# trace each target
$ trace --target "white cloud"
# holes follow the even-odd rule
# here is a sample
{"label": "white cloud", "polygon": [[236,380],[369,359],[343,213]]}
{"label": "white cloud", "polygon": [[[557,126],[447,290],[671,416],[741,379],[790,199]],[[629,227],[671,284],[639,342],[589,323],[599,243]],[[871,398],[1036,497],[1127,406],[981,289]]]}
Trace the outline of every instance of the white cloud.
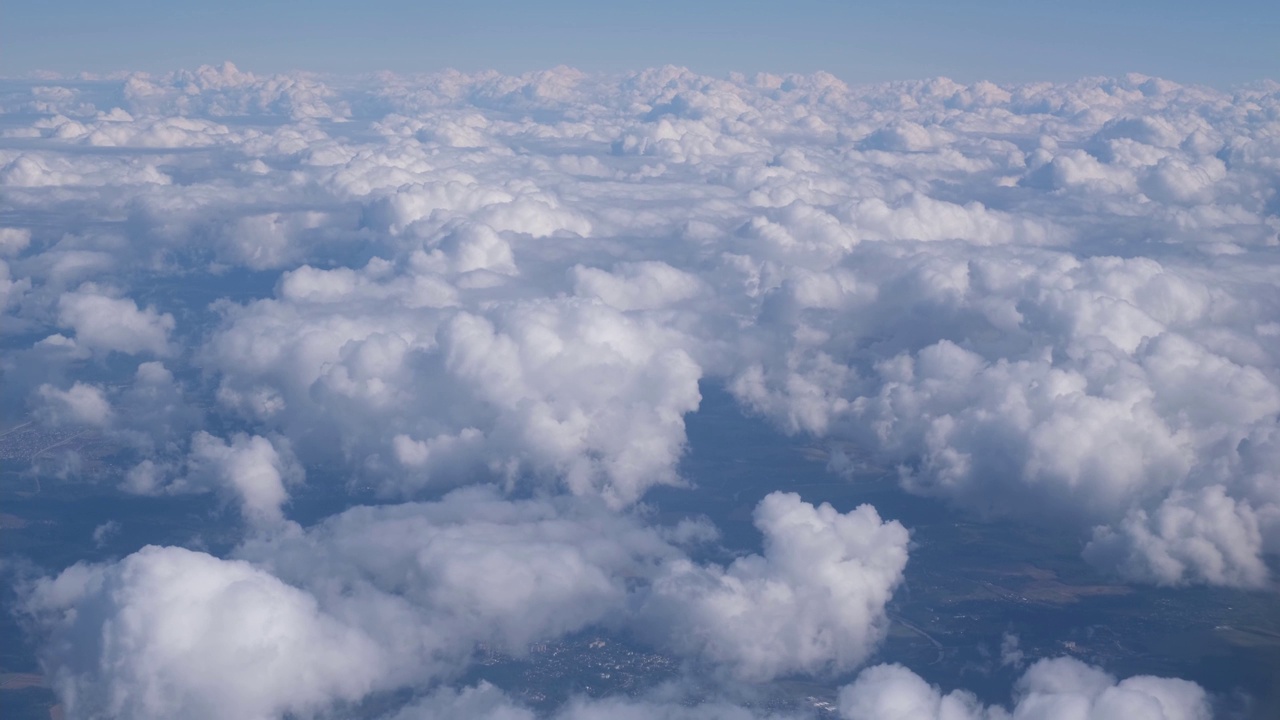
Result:
{"label": "white cloud", "polygon": [[[883,464],[906,466],[908,488],[1019,517],[1051,505],[1086,538],[1100,525],[1122,538],[1164,506],[1217,485],[1259,528],[1226,556],[1257,568],[1276,545],[1276,500],[1243,467],[1237,445],[1265,431],[1280,410],[1280,357],[1263,330],[1276,322],[1273,200],[1277,140],[1265,117],[1280,101],[1270,86],[1235,95],[1138,76],[1002,87],[934,80],[851,89],[828,75],[708,78],[671,66],[610,79],[564,68],[518,76],[454,73],[336,85],[307,74],[259,76],[228,65],[162,75],[137,74],[66,87],[46,81],[11,102],[41,142],[0,138],[0,176],[18,222],[4,230],[9,314],[25,328],[73,335],[76,349],[58,362],[112,352],[176,356],[175,337],[206,339],[197,357],[219,384],[217,413],[249,420],[292,440],[305,460],[318,445],[391,493],[493,478],[571,487],[625,506],[654,484],[676,483],[685,414],[697,408],[697,381],[726,382],[744,405],[788,430],[859,443]],[[238,293],[215,328],[184,325],[202,316],[139,306],[149,276],[213,282],[207,271],[283,271],[273,298]],[[1256,574],[1202,569],[1189,554],[1177,582],[1255,582]],[[32,384],[66,385],[52,371]]]}
{"label": "white cloud", "polygon": [[[134,717],[269,717],[322,710],[334,701],[358,699],[370,691],[449,679],[462,670],[478,642],[520,653],[532,641],[553,638],[625,614],[631,579],[650,575],[655,565],[679,554],[654,530],[597,506],[564,501],[506,501],[489,490],[476,488],[457,492],[436,503],[354,508],[307,530],[286,526],[247,542],[230,561],[176,548],[148,547],[114,564],[73,566],[54,578],[43,579],[27,593],[26,606],[48,636],[46,663],[71,717],[104,715]],[[232,478],[259,455],[260,438],[239,438],[232,444],[197,437],[194,451]],[[235,696],[228,704],[215,701],[221,695]]]}
{"label": "white cloud", "polygon": [[755,512],[755,523],[764,535],[764,554],[739,558],[726,568],[675,561],[655,581],[648,611],[655,632],[678,651],[701,658],[745,680],[762,681],[793,674],[839,673],[859,666],[874,649],[887,630],[886,605],[900,581],[907,561],[908,532],[896,521],[883,522],[871,506],[864,505],[843,515],[827,504],[814,507],[791,493],[773,493],[762,500]]}
{"label": "white cloud", "polygon": [[243,518],[255,528],[267,530],[281,526],[285,518],[283,510],[289,499],[290,487],[303,482],[306,473],[295,457],[287,440],[238,433],[225,440],[202,430],[191,435],[185,458],[168,460],[147,458],[132,467],[125,475],[121,488],[128,492],[144,495],[215,492],[238,505]]}
{"label": "white cloud", "polygon": [[31,238],[31,231],[25,228],[3,227],[0,231],[0,256],[10,256],[19,254],[29,246]]}
{"label": "white cloud", "polygon": [[[775,495],[757,511],[767,550],[725,567],[698,565],[671,543],[707,532],[646,527],[632,509],[654,485],[679,485],[687,415],[700,407],[699,382],[724,383],[747,411],[899,469],[903,487],[971,511],[1075,530],[1089,559],[1136,582],[1257,587],[1270,581],[1268,557],[1280,551],[1280,337],[1275,213],[1280,87],[1221,92],[1139,76],[1001,87],[940,79],[852,89],[829,75],[708,78],[671,66],[610,78],[562,68],[512,77],[490,72],[332,81],[303,73],[260,76],[227,65],[166,74],[40,82],[0,99],[12,121],[0,141],[7,228],[0,229],[4,336],[24,346],[5,356],[6,389],[48,417],[101,426],[139,457],[122,482],[134,492],[216,491],[240,505],[257,539],[237,551],[256,566],[161,549],[64,576],[65,607],[85,608],[50,647],[70,708],[117,707],[123,716],[176,715],[245,682],[238,716],[305,715],[377,688],[443,683],[463,670],[475,641],[512,645],[612,620],[675,618],[650,638],[729,675],[752,678],[855,669],[882,633],[884,602],[902,576],[907,532],[865,508],[845,514]],[[285,521],[290,485],[308,462],[323,462],[345,481],[408,499],[480,482],[538,498],[516,502],[473,488],[434,503],[351,510],[305,531]],[[1135,718],[1178,688],[1166,681],[1101,679],[1061,662],[1028,674],[1013,707],[1031,717],[1059,701],[1098,714],[1123,703]],[[297,621],[275,657],[213,604],[241,601]],[[884,681],[929,712],[1005,713],[935,691],[901,672]],[[573,714],[688,714],[681,705],[654,699],[574,701]],[[436,693],[439,705],[520,717],[525,711],[484,690]],[[198,627],[153,604],[185,582],[208,583],[211,598],[190,597]],[[334,646],[372,652],[380,666],[345,679],[325,658]],[[276,662],[306,664],[315,654],[315,683],[275,687]],[[217,662],[207,681],[186,661],[208,652]],[[94,643],[115,632],[138,652]],[[702,711],[733,716],[746,710],[708,702]],[[222,659],[243,652],[245,676]]]}
{"label": "white cloud", "polygon": [[10,265],[5,260],[0,260],[0,311],[6,310],[10,305],[19,303],[22,297],[31,286],[30,280],[26,278],[14,280],[11,273]]}
{"label": "white cloud", "polygon": [[115,521],[108,521],[95,527],[92,533],[92,538],[96,547],[101,548],[109,541],[119,534],[121,526],[119,522]]}
{"label": "white cloud", "polygon": [[210,486],[238,498],[244,516],[254,524],[268,525],[279,524],[283,519],[282,507],[288,500],[287,485],[302,482],[303,472],[287,446],[260,436],[236,435],[228,442],[201,430],[192,437],[186,483]]}
{"label": "white cloud", "polygon": [[290,267],[297,261],[301,251],[298,240],[299,236],[308,231],[321,227],[328,218],[323,213],[312,211],[289,213],[271,213],[245,216],[226,226],[222,232],[221,243],[224,258],[236,265],[256,270]]}
{"label": "white cloud", "polygon": [[[1243,587],[1263,587],[1268,579],[1268,569],[1261,556],[1264,547],[1258,514],[1248,502],[1231,498],[1223,486],[1215,485],[1201,489],[1194,495],[1176,492],[1165,499],[1153,513],[1140,509],[1132,510],[1117,527],[1098,527],[1084,555],[1105,565],[1118,567],[1129,577],[1162,585],[1178,585],[1196,582]],[[1274,505],[1263,510],[1274,514]]]}
{"label": "white cloud", "polygon": [[438,691],[427,697],[418,700],[389,716],[384,720],[444,720],[448,718],[471,718],[477,720],[533,720],[538,716],[532,710],[518,705],[496,687],[488,683],[458,690],[446,689]]}
{"label": "white cloud", "polygon": [[286,428],[338,424],[356,457],[383,457],[404,467],[387,489],[411,492],[424,485],[497,477],[515,480],[527,473],[564,485],[579,494],[601,494],[618,507],[635,501],[650,484],[677,482],[674,467],[684,446],[683,414],[697,408],[700,368],[681,346],[682,336],[651,319],[626,315],[601,303],[572,299],[484,304],[467,313],[451,309],[459,291],[435,273],[396,275],[389,264],[372,264],[362,271],[301,269],[284,276],[279,298],[235,309],[206,349],[214,366],[223,369],[221,401],[249,415],[274,419]]}
{"label": "white cloud", "polygon": [[514,455],[513,462],[526,463],[536,472],[559,476],[575,494],[599,493],[614,506],[632,503],[652,484],[676,482],[674,467],[684,445],[683,415],[697,408],[700,368],[678,344],[678,337],[651,321],[633,319],[595,303],[542,303],[517,306],[494,322],[464,313],[445,325],[439,337],[445,370],[473,391],[475,399],[498,412],[493,432],[499,449]]}
{"label": "white cloud", "polygon": [[[1071,658],[1045,659],[1031,666],[1015,684],[1011,708],[984,705],[968,690],[943,691],[901,665],[879,665],[862,671],[854,681],[840,689],[835,711],[842,720],[1100,720],[1122,717],[1131,720],[1208,720],[1212,715],[1206,692],[1196,684],[1171,678],[1136,676],[1118,680],[1097,668]],[[549,717],[559,720],[593,720],[597,718],[665,718],[671,720],[752,720],[756,718],[815,717],[814,712],[799,709],[783,715],[755,704],[711,699],[695,701],[675,687],[660,687],[638,697],[574,698]],[[391,716],[396,720],[424,720],[459,716],[526,720],[535,714],[486,682],[472,688],[436,692]]]}
{"label": "white cloud", "polygon": [[313,591],[332,612],[364,624],[422,677],[448,675],[469,656],[476,641],[521,653],[529,642],[573,632],[625,612],[628,597],[627,578],[647,577],[656,563],[679,554],[652,529],[643,527],[633,519],[604,512],[604,508],[567,501],[506,501],[484,487],[452,492],[440,502],[354,508],[302,533],[286,534],[248,543],[238,552],[288,581]]}
{"label": "white cloud", "polygon": [[102,387],[76,381],[68,390],[61,390],[48,384],[41,385],[36,392],[42,404],[38,411],[51,422],[78,424],[100,427],[106,427],[115,415]]}
{"label": "white cloud", "polygon": [[[1148,259],[1093,258],[1078,260],[1056,251],[914,251],[905,257],[889,249],[869,248],[847,278],[830,271],[824,293],[812,293],[810,280],[782,284],[759,316],[793,329],[792,340],[739,370],[730,387],[745,404],[774,418],[784,429],[854,439],[886,461],[904,468],[904,485],[915,491],[942,496],[973,509],[1026,517],[1054,507],[1053,522],[1075,522],[1084,528],[1120,522],[1126,515],[1153,517],[1163,500],[1217,485],[1248,514],[1259,515],[1260,534],[1241,533],[1206,543],[1239,542],[1225,553],[1242,572],[1216,570],[1209,554],[1186,555],[1178,575],[1160,581],[1256,585],[1263,553],[1274,552],[1274,495],[1239,472],[1236,447],[1246,440],[1268,448],[1265,431],[1280,410],[1275,353],[1256,343],[1256,322],[1269,314],[1253,304],[1262,287],[1242,278],[1246,292],[1238,296],[1191,266]],[[1114,567],[1134,578],[1156,579],[1133,562]],[[1089,557],[1108,563],[1121,555],[1098,552]],[[1185,525],[1206,530],[1214,520]]]}
{"label": "white cloud", "polygon": [[622,311],[655,309],[693,299],[707,291],[698,277],[661,262],[623,263],[611,273],[599,269],[575,266],[571,270],[577,295],[599,298],[607,304]]}
{"label": "white cloud", "polygon": [[74,565],[56,578],[40,581],[27,601],[26,610],[44,620],[49,637],[44,659],[68,717],[195,718],[274,718],[286,713],[308,713],[323,709],[336,700],[355,700],[367,693],[387,671],[375,641],[321,610],[310,596],[243,562],[222,560],[178,548],[148,547],[114,565]]}
{"label": "white cloud", "polygon": [[1025,656],[1019,646],[1019,640],[1018,636],[1008,632],[1005,632],[1002,637],[1000,653],[1000,661],[1002,666],[1012,666],[1020,669],[1024,664]]}
{"label": "white cloud", "polygon": [[840,691],[839,716],[849,720],[1052,720],[1069,717],[1084,720],[1100,720],[1122,717],[1132,720],[1207,720],[1212,716],[1205,691],[1196,684],[1182,680],[1138,675],[1119,681],[1101,670],[1071,658],[1040,660],[1030,667],[1016,684],[1012,710],[996,706],[985,707],[972,693],[961,690],[944,693],[901,665],[879,665],[863,671],[855,682]]}
{"label": "white cloud", "polygon": [[128,298],[118,298],[104,293],[97,286],[89,285],[63,295],[58,302],[58,321],[60,325],[74,330],[76,343],[90,349],[131,354],[148,353],[160,356],[170,354],[169,334],[175,327],[174,317],[167,313],[162,314],[150,307],[140,310],[135,302]]}
{"label": "white cloud", "polygon": [[137,73],[130,75],[123,84],[123,94],[130,112],[137,114],[143,113],[185,115],[207,114],[214,117],[245,115],[281,115],[296,119],[341,117],[350,112],[340,100],[335,101],[334,93],[320,81],[307,75],[260,76],[239,70],[233,63],[226,62],[219,66],[203,66],[191,71],[184,70],[160,76]]}
{"label": "white cloud", "polygon": [[[628,627],[637,620],[644,636],[744,678],[767,679],[778,675],[852,669],[867,656],[885,630],[884,607],[905,566],[907,533],[898,523],[882,523],[868,505],[842,515],[826,505],[815,508],[792,495],[774,494],[761,503],[756,518],[766,538],[765,555],[743,558],[727,568],[695,565],[656,528],[592,502],[573,499],[506,501],[490,488],[467,488],[436,502],[353,508],[306,530],[282,524],[243,543],[230,561],[175,548],[150,547],[113,564],[76,566],[28,591],[27,608],[52,640],[46,662],[76,716],[88,707],[106,707],[109,714],[148,717],[184,711],[227,689],[245,688],[231,715],[254,717],[316,709],[378,689],[429,685],[458,676],[479,643],[520,655],[528,645],[596,626]],[[607,712],[606,704],[578,706],[571,714]],[[281,683],[283,668],[291,668],[303,682]],[[203,441],[225,456],[236,450],[215,440]],[[341,683],[326,682],[336,673],[349,673]]]}

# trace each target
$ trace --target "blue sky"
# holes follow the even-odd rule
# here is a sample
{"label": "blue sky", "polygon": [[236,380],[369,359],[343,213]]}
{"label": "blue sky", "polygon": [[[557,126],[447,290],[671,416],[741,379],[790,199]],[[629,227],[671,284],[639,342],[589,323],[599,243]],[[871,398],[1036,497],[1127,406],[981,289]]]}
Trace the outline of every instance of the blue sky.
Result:
{"label": "blue sky", "polygon": [[164,70],[229,60],[255,72],[297,69],[343,72],[494,68],[508,73],[568,64],[587,70],[623,70],[671,63],[706,73],[827,70],[853,83],[945,75],[960,80],[1055,80],[1132,71],[1221,86],[1280,76],[1280,3],[1257,0],[1134,2],[1010,0],[964,3],[923,0],[892,2],[669,0],[617,3],[552,0],[540,3],[499,0],[448,3],[389,1],[371,3],[227,0],[219,3],[65,0],[39,3],[8,3],[0,16],[0,74],[11,76],[43,69],[65,72],[131,69]]}

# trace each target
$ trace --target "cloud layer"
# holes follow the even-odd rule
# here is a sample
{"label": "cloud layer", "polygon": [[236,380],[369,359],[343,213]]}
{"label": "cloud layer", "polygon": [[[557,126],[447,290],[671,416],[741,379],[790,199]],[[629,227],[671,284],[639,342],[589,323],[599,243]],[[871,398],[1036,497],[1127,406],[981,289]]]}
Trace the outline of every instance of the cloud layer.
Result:
{"label": "cloud layer", "polygon": [[[28,590],[25,610],[48,634],[43,661],[71,716],[267,718],[314,711],[376,691],[438,683],[463,674],[478,644],[519,655],[531,644],[601,625],[627,630],[691,660],[750,680],[857,667],[885,631],[885,608],[905,566],[907,533],[898,523],[882,523],[868,505],[843,515],[826,505],[815,508],[791,494],[772,493],[757,508],[757,524],[765,535],[766,554],[743,557],[727,568],[693,563],[669,538],[673,530],[648,526],[599,504],[567,499],[510,501],[485,488],[467,488],[436,502],[353,508],[305,531],[295,525],[246,541],[230,560],[179,548],[150,546],[115,563],[74,566]],[[213,439],[196,440],[201,452],[236,464],[266,451],[243,437],[230,447]],[[216,700],[228,691],[237,698],[233,707]]]}
{"label": "cloud layer", "polygon": [[[426,716],[454,704],[518,718],[526,711],[484,690],[440,690],[465,668],[477,642],[509,648],[611,622],[717,676],[747,680],[855,671],[876,647],[907,560],[908,531],[867,505],[845,512],[774,493],[755,510],[764,550],[721,565],[692,558],[673,528],[648,525],[642,500],[655,485],[680,486],[686,417],[701,406],[700,382],[726,386],[744,411],[832,447],[832,470],[884,466],[908,492],[944,499],[963,515],[1055,524],[1076,535],[1088,560],[1132,583],[1266,587],[1280,542],[1280,199],[1280,89],[1273,84],[1224,92],[1141,76],[1008,86],[939,79],[852,89],[830,75],[708,78],[673,67],[603,77],[561,68],[518,76],[449,72],[417,77],[258,76],[227,65],[168,74],[10,82],[0,94],[0,324],[5,340],[0,398],[47,423],[95,429],[130,460],[106,479],[133,493],[215,492],[242,511],[246,533],[233,558],[152,547],[113,563],[77,566],[37,586],[28,604],[49,638],[46,658],[71,715],[199,716],[224,689],[245,683],[233,716],[304,715],[398,686],[431,689]],[[1015,694],[1013,717],[1048,717],[1060,701],[1088,718],[1200,707],[1203,697],[1176,681],[1113,679],[1065,661],[1033,666]],[[872,668],[845,693],[841,714],[889,718],[902,707],[941,717],[999,717],[1007,711],[933,689],[905,668]],[[289,521],[289,497],[304,479],[334,493],[369,487],[393,505],[353,508],[305,529]],[[683,709],[581,700],[566,715],[684,713]],[[294,663],[307,668],[303,682],[272,681]],[[732,704],[703,711],[734,718],[750,711]],[[288,633],[259,632],[274,617]],[[210,674],[188,663],[207,655]]]}

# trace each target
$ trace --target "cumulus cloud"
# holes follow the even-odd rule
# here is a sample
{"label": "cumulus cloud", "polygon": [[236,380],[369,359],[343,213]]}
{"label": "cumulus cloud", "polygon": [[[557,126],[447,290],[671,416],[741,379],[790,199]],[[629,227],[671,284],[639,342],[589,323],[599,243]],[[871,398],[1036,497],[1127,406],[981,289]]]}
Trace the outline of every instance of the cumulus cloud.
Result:
{"label": "cumulus cloud", "polygon": [[409,492],[428,484],[452,484],[465,479],[542,477],[580,494],[600,494],[617,507],[632,503],[652,484],[678,482],[674,467],[685,445],[683,415],[698,407],[700,368],[681,344],[681,334],[650,318],[629,316],[604,304],[572,298],[501,303],[459,312],[456,288],[437,275],[397,276],[389,265],[370,266],[361,272],[298,270],[284,277],[278,298],[231,310],[225,325],[206,349],[213,364],[224,370],[219,400],[250,417],[273,420],[294,433],[337,424],[352,455],[371,469],[394,463],[402,467],[386,485],[389,491]]}
{"label": "cumulus cloud", "polygon": [[1191,496],[1180,492],[1169,495],[1151,515],[1141,509],[1132,510],[1117,527],[1098,527],[1084,554],[1102,564],[1117,566],[1131,577],[1163,585],[1177,585],[1200,581],[1218,585],[1257,587],[1265,585],[1269,571],[1259,552],[1264,546],[1257,513],[1249,503],[1232,499],[1222,485],[1212,485]]}
{"label": "cumulus cloud", "polygon": [[1200,686],[1183,680],[1146,676],[1135,676],[1119,681],[1099,669],[1071,658],[1044,659],[1031,666],[1015,685],[1013,707],[985,706],[970,692],[960,690],[944,693],[901,665],[879,665],[863,671],[855,682],[839,691],[839,716],[851,720],[1002,720],[1008,718],[1035,720],[1070,717],[1088,720],[1123,717],[1139,720],[1207,720],[1212,716],[1206,693]]}
{"label": "cumulus cloud", "polygon": [[31,238],[31,233],[29,229],[23,228],[5,227],[0,229],[0,256],[9,256],[19,254],[29,246]]}
{"label": "cumulus cloud", "polygon": [[[116,563],[74,566],[30,589],[26,607],[48,637],[45,662],[71,716],[154,717],[266,717],[319,711],[337,701],[358,699],[371,691],[447,678],[460,672],[479,641],[520,653],[534,639],[552,638],[602,621],[626,609],[629,577],[650,575],[653,565],[679,553],[650,528],[595,507],[557,501],[507,501],[488,490],[472,489],[450,495],[438,503],[355,508],[304,531],[295,526],[249,541],[229,560],[177,548],[148,547]],[[229,445],[212,437],[196,441],[195,452],[227,472],[254,459],[259,439],[241,438]],[[221,695],[235,696],[230,704],[215,701]]]}
{"label": "cumulus cloud", "polygon": [[148,547],[114,565],[76,565],[54,578],[39,582],[27,600],[26,610],[45,620],[49,637],[43,660],[69,717],[196,718],[275,718],[287,713],[312,713],[339,699],[355,700],[365,694],[386,671],[375,641],[319,609],[313,598],[242,561],[229,561],[178,548]]}
{"label": "cumulus cloud", "polygon": [[286,485],[302,481],[303,473],[288,447],[259,436],[236,435],[228,442],[201,430],[192,437],[187,483],[209,485],[238,497],[243,515],[254,523],[267,524],[279,523],[283,519],[282,506],[289,498]]}
{"label": "cumulus cloud", "polygon": [[[854,670],[884,631],[884,603],[903,576],[907,531],[865,507],[847,513],[774,494],[756,511],[766,550],[723,567],[695,562],[675,545],[679,531],[646,527],[635,508],[655,485],[680,485],[686,416],[701,406],[700,383],[724,384],[745,411],[895,470],[902,487],[976,515],[1055,523],[1077,533],[1089,560],[1134,582],[1263,587],[1280,544],[1280,339],[1277,87],[1224,92],[1140,76],[1004,86],[939,79],[851,89],[829,74],[709,78],[672,66],[608,77],[561,68],[518,76],[456,73],[343,81],[301,73],[259,76],[228,64],[166,74],[17,83],[0,100],[12,120],[0,138],[6,228],[0,229],[6,395],[44,419],[103,427],[137,455],[122,482],[135,492],[216,492],[240,506],[255,537],[227,560],[163,549],[72,572],[41,586],[51,660],[69,707],[138,717],[184,715],[227,687],[248,683],[237,716],[305,715],[370,691],[456,678],[476,641],[512,646],[608,621],[639,623],[651,641],[739,679]],[[924,713],[1034,714],[1061,701],[1095,714],[1154,705],[1181,692],[1164,681],[1116,681],[1061,663],[1028,674],[1011,712],[931,689],[905,670],[876,670]],[[503,489],[463,491],[438,502],[350,510],[304,531],[285,520],[291,485],[322,462],[343,482],[411,501],[473,483]],[[199,626],[147,602],[207,581],[212,599],[277,610],[297,626],[275,654],[205,600],[190,598]],[[438,692],[440,707],[522,716],[485,689]],[[683,713],[674,705],[579,701],[573,713]],[[292,689],[269,686],[279,666],[316,655],[315,675]],[[332,651],[372,654],[378,674],[343,675]],[[180,660],[208,653],[219,662],[207,681]],[[849,696],[880,703],[870,680]],[[188,645],[165,645],[175,631],[190,631]],[[248,657],[242,678],[225,657]]]}
{"label": "cumulus cloud", "polygon": [[145,459],[127,471],[121,487],[127,492],[144,495],[214,492],[238,504],[242,516],[252,525],[262,528],[278,527],[284,520],[283,508],[289,498],[289,487],[302,482],[306,475],[285,439],[236,433],[228,441],[204,431],[197,431],[190,439],[188,452],[182,463]]}
{"label": "cumulus cloud", "polygon": [[[1100,669],[1071,658],[1045,659],[1031,666],[1014,685],[1012,706],[985,705],[972,693],[963,689],[944,692],[901,665],[879,665],[862,671],[852,683],[840,688],[834,714],[846,720],[1053,720],[1069,717],[1090,720],[1123,717],[1135,720],[1208,720],[1212,715],[1207,695],[1199,685],[1182,680],[1149,676],[1136,676],[1118,680]],[[694,701],[666,687],[637,697],[596,699],[576,696],[551,716],[557,720],[592,720],[596,718],[667,718],[671,720],[751,720],[755,718],[815,717],[813,713],[800,710],[779,714],[754,705],[721,700]],[[485,683],[458,691],[440,691],[420,700],[392,716],[396,720],[422,720],[460,716],[522,720],[536,715],[491,685]]]}
{"label": "cumulus cloud", "polygon": [[649,619],[676,649],[710,662],[745,680],[762,681],[793,674],[816,674],[847,671],[863,663],[887,630],[886,605],[900,581],[907,561],[908,533],[897,521],[884,522],[868,504],[843,515],[825,503],[815,508],[792,493],[773,493],[762,500],[755,512],[755,523],[764,536],[764,555],[744,556],[725,568],[674,562],[654,583]]}
{"label": "cumulus cloud", "polygon": [[16,305],[31,286],[31,281],[26,278],[14,280],[11,269],[7,262],[0,260],[0,310],[6,309],[11,305]]}
{"label": "cumulus cloud", "polygon": [[120,410],[114,425],[115,437],[149,458],[163,458],[183,453],[192,433],[201,424],[203,412],[189,402],[188,390],[161,361],[147,361],[139,364],[129,384],[120,389],[116,399]]}
{"label": "cumulus cloud", "polygon": [[678,553],[655,532],[631,519],[571,501],[506,501],[485,487],[455,491],[439,502],[351,509],[306,531],[249,542],[238,552],[290,582],[313,590],[325,605],[358,622],[365,617],[387,644],[426,674],[450,674],[457,663],[469,656],[476,641],[522,653],[527,643],[579,630],[624,611],[628,597],[627,578],[648,576],[657,563]]}
{"label": "cumulus cloud", "polygon": [[661,262],[650,262],[622,264],[611,273],[599,269],[576,266],[571,270],[574,280],[575,292],[580,295],[599,298],[604,302],[620,310],[652,309],[692,299],[705,292],[704,285],[698,277]]}
{"label": "cumulus cloud", "polygon": [[107,295],[97,286],[89,285],[63,295],[58,302],[58,321],[60,326],[73,329],[76,343],[90,350],[134,354],[147,353],[163,357],[170,353],[169,336],[176,324],[172,314],[158,312],[151,307],[140,310],[134,300]]}
{"label": "cumulus cloud", "polygon": [[[1025,517],[1052,506],[1058,523],[1067,517],[1085,528],[1122,522],[1123,517],[1153,517],[1163,500],[1216,486],[1266,519],[1273,516],[1274,494],[1243,471],[1238,447],[1270,456],[1270,429],[1279,410],[1274,352],[1256,340],[1276,309],[1256,282],[1235,274],[1243,267],[1230,260],[1214,278],[1176,259],[1077,257],[1055,250],[937,250],[873,248],[859,244],[857,266],[846,260],[818,284],[810,273],[779,284],[758,317],[793,330],[781,344],[777,329],[758,329],[774,348],[757,361],[745,361],[729,386],[748,407],[774,418],[785,430],[857,440],[885,462],[901,467],[904,487],[944,497],[975,510]],[[1257,585],[1263,555],[1275,551],[1274,526],[1264,518],[1259,534],[1237,533],[1225,562],[1239,566],[1225,573],[1214,569],[1209,554],[1188,558],[1170,581]],[[1094,553],[1089,556],[1135,578],[1153,579],[1135,564],[1110,564],[1117,554]]]}
{"label": "cumulus cloud", "polygon": [[[665,537],[670,533],[592,502],[569,498],[511,501],[484,487],[454,491],[439,502],[353,508],[307,529],[281,524],[243,543],[230,561],[175,548],[147,548],[116,563],[74,566],[28,592],[28,609],[51,639],[46,661],[62,692],[120,714],[153,717],[207,701],[208,694],[246,687],[243,709],[254,717],[316,708],[375,690],[434,683],[459,675],[479,643],[519,655],[531,644],[592,627],[637,628],[643,637],[743,678],[761,680],[780,675],[848,670],[864,660],[885,631],[884,608],[905,566],[907,533],[898,523],[883,523],[868,505],[845,514],[804,503],[796,495],[774,494],[762,501],[756,515],[766,541],[765,555],[744,557],[728,567],[695,564]],[[228,472],[247,463],[256,443],[244,437],[229,445],[213,438],[195,441],[193,454],[214,456]],[[271,674],[289,666],[315,682],[273,692]],[[344,682],[328,688],[324,679],[359,665]],[[280,615],[280,626],[264,636],[257,622]],[[609,712],[607,704],[573,710],[583,717]],[[206,652],[214,653],[213,673],[203,673]],[[242,623],[225,606],[252,615]],[[241,654],[250,660],[238,666],[229,660]]]}
{"label": "cumulus cloud", "polygon": [[429,720],[461,717],[474,718],[478,720],[533,720],[538,716],[531,709],[520,706],[496,687],[488,683],[482,683],[476,686],[459,690],[445,689],[419,700],[389,716],[386,720]]}
{"label": "cumulus cloud", "polygon": [[67,423],[101,427],[108,425],[113,418],[114,414],[110,403],[102,387],[76,381],[68,390],[61,390],[48,384],[41,385],[36,392],[42,403],[41,414],[49,421],[56,423]]}
{"label": "cumulus cloud", "polygon": [[[116,563],[75,566],[37,584],[25,603],[48,637],[44,661],[71,717],[266,717],[321,711],[337,701],[355,701],[372,691],[452,676],[459,672],[479,641],[520,651],[533,638],[553,637],[597,621],[625,606],[626,576],[672,551],[651,531],[634,524],[621,528],[607,515],[579,515],[545,502],[510,503],[488,492],[464,492],[435,504],[353,509],[305,532],[295,528],[250,542],[237,553],[244,559],[225,560],[177,548],[148,547]],[[207,453],[236,464],[236,448],[210,438]],[[239,455],[253,452],[254,442],[244,439]]]}

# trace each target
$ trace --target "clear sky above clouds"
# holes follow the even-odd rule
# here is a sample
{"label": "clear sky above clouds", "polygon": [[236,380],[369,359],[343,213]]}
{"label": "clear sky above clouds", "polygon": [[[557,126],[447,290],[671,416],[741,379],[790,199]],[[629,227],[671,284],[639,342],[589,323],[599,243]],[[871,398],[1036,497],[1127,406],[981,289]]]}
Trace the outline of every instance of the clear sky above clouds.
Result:
{"label": "clear sky above clouds", "polygon": [[825,69],[852,83],[946,75],[959,80],[1054,80],[1137,71],[1180,81],[1227,85],[1280,76],[1280,3],[1268,0],[1223,0],[1215,3],[1187,0],[987,0],[980,2],[913,0],[864,2],[731,0],[620,2],[487,0],[449,3],[390,0],[369,3],[229,0],[217,3],[134,0],[106,3],[87,0],[7,4],[0,27],[0,74],[11,76],[36,71],[166,70],[228,60],[257,72],[302,69],[338,72],[435,70],[448,67],[516,72],[567,64],[593,72],[676,64],[715,75],[730,71],[810,72]]}

